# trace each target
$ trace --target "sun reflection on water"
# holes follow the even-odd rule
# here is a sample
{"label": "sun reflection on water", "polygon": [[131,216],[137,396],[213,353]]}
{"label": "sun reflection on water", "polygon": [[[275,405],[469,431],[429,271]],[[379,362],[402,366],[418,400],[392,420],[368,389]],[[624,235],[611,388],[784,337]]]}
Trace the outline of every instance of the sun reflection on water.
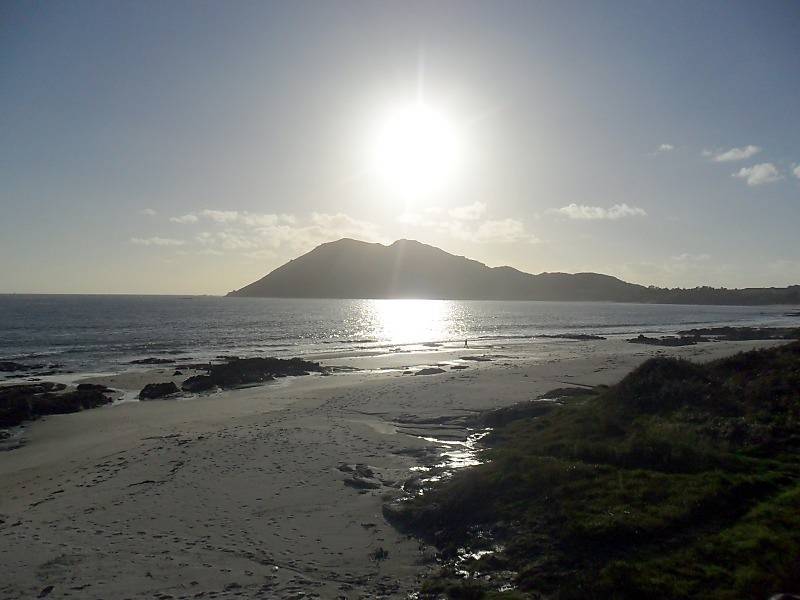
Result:
{"label": "sun reflection on water", "polygon": [[364,308],[371,328],[377,338],[396,344],[407,344],[445,341],[459,338],[465,329],[463,308],[454,302],[443,300],[399,299],[389,299],[385,300],[370,300]]}

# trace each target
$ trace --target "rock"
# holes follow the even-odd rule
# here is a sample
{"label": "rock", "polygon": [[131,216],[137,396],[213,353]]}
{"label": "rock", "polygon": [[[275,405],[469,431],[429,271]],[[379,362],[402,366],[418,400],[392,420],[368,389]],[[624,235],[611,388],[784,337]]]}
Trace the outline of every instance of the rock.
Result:
{"label": "rock", "polygon": [[95,390],[104,392],[109,390],[108,386],[97,384],[86,383],[78,384],[76,389],[79,391],[84,391]]}
{"label": "rock", "polygon": [[378,489],[382,487],[380,482],[374,480],[354,475],[349,478],[344,480],[344,484],[350,487],[358,489]]}
{"label": "rock", "polygon": [[194,393],[212,389],[217,386],[209,375],[196,375],[185,380],[182,384],[181,388],[182,390]]}
{"label": "rock", "polygon": [[440,368],[423,368],[416,372],[415,375],[432,375],[436,374],[445,373],[445,370]]}
{"label": "rock", "polygon": [[25,365],[20,363],[9,361],[0,361],[0,372],[12,372],[25,371],[44,368],[46,366],[43,364],[29,365]]}
{"label": "rock", "polygon": [[134,360],[129,363],[132,364],[151,365],[160,364],[164,364],[173,363],[176,361],[173,359],[163,358],[149,357],[149,358]]}
{"label": "rock", "polygon": [[658,338],[648,337],[641,334],[639,336],[626,340],[630,343],[668,347],[673,347],[695,345],[700,341],[706,341],[695,337],[664,337]]}
{"label": "rock", "polygon": [[71,391],[64,391],[67,387],[63,384],[48,382],[43,382],[34,384],[23,384],[0,387],[0,427],[7,427],[17,425],[26,420],[30,420],[44,415],[69,413],[110,403],[112,399],[104,394],[105,389],[89,388],[84,387]]}
{"label": "rock", "polygon": [[180,391],[174,382],[167,382],[165,383],[151,383],[146,385],[140,392],[138,397],[142,400],[158,399],[173,394],[177,393]]}
{"label": "rock", "polygon": [[101,391],[77,390],[72,392],[60,393],[68,387],[62,383],[55,383],[47,381],[40,383],[11,385],[0,387],[0,427],[12,427],[25,421],[45,415],[76,411],[111,402],[111,398],[106,398]]}
{"label": "rock", "polygon": [[63,414],[67,413],[78,412],[84,409],[93,408],[112,402],[112,398],[108,397],[100,390],[94,389],[92,390],[79,390],[57,394],[44,394],[34,405],[34,409],[39,415],[54,414]]}
{"label": "rock", "polygon": [[199,375],[188,378],[182,385],[183,390],[194,392],[208,390],[218,386],[223,388],[252,383],[260,383],[272,380],[276,377],[309,375],[309,371],[323,373],[328,371],[318,363],[303,360],[298,358],[282,359],[272,357],[240,359],[232,356],[227,362],[209,366],[207,375]]}
{"label": "rock", "polygon": [[464,356],[460,358],[463,360],[481,362],[487,362],[493,360],[489,357],[485,356]]}
{"label": "rock", "polygon": [[173,376],[178,376],[183,375],[183,372],[179,370],[176,370],[173,374]]}
{"label": "rock", "polygon": [[453,365],[452,367],[451,365],[451,370],[462,370],[470,368],[466,365]]}

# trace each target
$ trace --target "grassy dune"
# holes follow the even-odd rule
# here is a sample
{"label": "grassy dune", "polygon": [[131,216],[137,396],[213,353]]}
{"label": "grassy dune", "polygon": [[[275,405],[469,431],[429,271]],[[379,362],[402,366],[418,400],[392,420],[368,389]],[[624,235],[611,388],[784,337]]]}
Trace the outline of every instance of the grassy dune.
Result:
{"label": "grassy dune", "polygon": [[[438,574],[425,583],[423,594],[456,598],[736,598],[766,598],[777,592],[800,592],[800,342],[778,348],[745,353],[704,365],[668,358],[650,359],[615,386],[586,393],[555,391],[562,403],[549,409],[539,401],[484,415],[483,422],[495,427],[483,456],[487,463],[465,471],[387,514],[403,527],[437,543],[446,562]],[[463,549],[495,551],[476,559],[465,558]]]}

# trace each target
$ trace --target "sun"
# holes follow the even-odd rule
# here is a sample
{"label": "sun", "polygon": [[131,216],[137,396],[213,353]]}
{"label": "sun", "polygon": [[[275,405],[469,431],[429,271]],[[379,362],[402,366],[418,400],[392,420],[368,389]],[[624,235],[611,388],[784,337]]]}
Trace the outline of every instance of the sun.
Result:
{"label": "sun", "polygon": [[458,129],[447,113],[420,100],[411,104],[397,107],[386,112],[375,124],[367,151],[370,173],[388,191],[409,200],[427,197],[442,191],[451,183],[457,173],[461,157],[461,142]]}

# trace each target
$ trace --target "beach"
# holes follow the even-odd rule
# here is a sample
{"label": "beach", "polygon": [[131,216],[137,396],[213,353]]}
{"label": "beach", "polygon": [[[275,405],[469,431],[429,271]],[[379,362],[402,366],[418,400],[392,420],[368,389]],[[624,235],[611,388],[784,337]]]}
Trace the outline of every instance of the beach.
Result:
{"label": "beach", "polygon": [[[0,454],[0,565],[4,571],[0,597],[148,598],[239,597],[284,598],[407,598],[434,564],[435,550],[395,531],[382,517],[382,503],[404,493],[400,487],[422,460],[444,450],[442,440],[464,439],[468,432],[446,424],[449,419],[528,400],[556,387],[610,385],[649,357],[669,354],[703,362],[744,350],[777,345],[777,341],[715,342],[668,348],[630,344],[617,338],[590,341],[552,340],[495,347],[447,348],[424,352],[319,359],[324,365],[357,368],[361,370],[283,379],[272,383],[177,399],[122,403],[73,414],[50,416],[25,425],[23,446]],[[90,378],[132,396],[146,383],[176,380],[171,367]],[[437,367],[445,372],[415,376],[421,367]]]}

